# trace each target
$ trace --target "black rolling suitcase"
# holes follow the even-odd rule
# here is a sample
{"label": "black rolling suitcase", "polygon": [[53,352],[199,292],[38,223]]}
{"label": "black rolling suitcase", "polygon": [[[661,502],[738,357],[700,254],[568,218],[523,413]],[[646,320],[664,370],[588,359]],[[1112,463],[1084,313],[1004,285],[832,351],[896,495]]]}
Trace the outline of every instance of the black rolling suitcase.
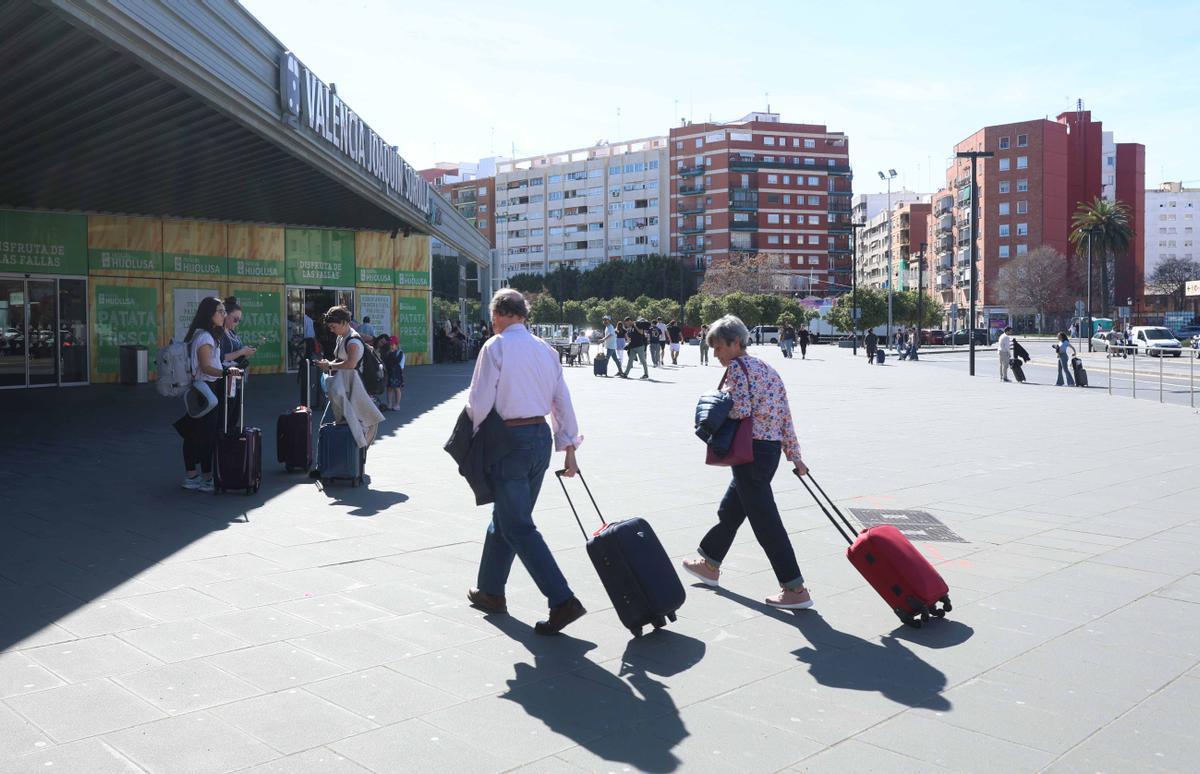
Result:
{"label": "black rolling suitcase", "polygon": [[593,359],[593,370],[594,376],[607,376],[608,363],[608,359],[607,355],[597,353]]}
{"label": "black rolling suitcase", "polygon": [[313,456],[312,423],[312,412],[308,402],[311,392],[311,362],[306,358],[302,365],[304,372],[302,380],[301,403],[296,407],[278,417],[276,431],[277,459],[289,473],[294,470],[308,471],[311,467]]}
{"label": "black rolling suitcase", "polygon": [[229,398],[226,396],[223,429],[217,440],[214,456],[214,491],[219,494],[226,491],[243,490],[247,496],[258,491],[261,481],[262,457],[261,429],[254,427],[244,427],[244,409],[245,379],[242,378],[238,392],[239,419],[237,428],[231,432],[228,427],[229,411]]}
{"label": "black rolling suitcase", "polygon": [[685,601],[685,590],[666,552],[648,523],[644,519],[635,518],[612,523],[605,522],[581,474],[579,478],[600,517],[602,526],[589,539],[562,479],[564,470],[555,472],[587,543],[587,552],[623,625],[636,637],[641,637],[644,626],[651,625],[656,629],[676,620],[676,613]]}
{"label": "black rolling suitcase", "polygon": [[1086,370],[1083,365],[1082,360],[1078,357],[1073,357],[1071,362],[1075,383],[1077,387],[1088,387],[1088,379]]}
{"label": "black rolling suitcase", "polygon": [[1024,383],[1026,379],[1023,369],[1022,361],[1018,358],[1011,359],[1009,364],[1015,378],[1018,383]]}

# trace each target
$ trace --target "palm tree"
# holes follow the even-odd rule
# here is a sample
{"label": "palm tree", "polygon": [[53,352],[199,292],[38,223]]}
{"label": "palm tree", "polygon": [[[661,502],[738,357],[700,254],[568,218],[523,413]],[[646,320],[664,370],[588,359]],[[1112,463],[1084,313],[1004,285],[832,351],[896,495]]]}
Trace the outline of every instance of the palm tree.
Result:
{"label": "palm tree", "polygon": [[1079,256],[1087,256],[1089,247],[1089,234],[1092,257],[1101,257],[1100,270],[1101,308],[1102,313],[1110,307],[1112,302],[1109,285],[1110,272],[1115,274],[1115,257],[1119,255],[1127,256],[1129,248],[1135,236],[1130,221],[1130,212],[1127,205],[1119,201],[1111,201],[1098,197],[1091,203],[1080,202],[1073,218],[1069,237]]}

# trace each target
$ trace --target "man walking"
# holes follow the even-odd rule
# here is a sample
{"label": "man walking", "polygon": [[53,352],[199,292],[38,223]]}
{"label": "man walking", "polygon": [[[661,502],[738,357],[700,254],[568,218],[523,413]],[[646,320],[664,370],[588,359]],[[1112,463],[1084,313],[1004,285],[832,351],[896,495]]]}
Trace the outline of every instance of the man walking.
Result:
{"label": "man walking", "polygon": [[604,332],[600,343],[605,350],[607,357],[607,361],[605,365],[605,374],[606,378],[608,374],[608,363],[616,363],[619,376],[622,367],[616,357],[616,332],[609,315],[604,315],[602,319],[604,327]]}
{"label": "man walking", "polygon": [[869,365],[875,363],[877,346],[878,346],[878,338],[874,330],[869,330],[865,339],[865,345],[868,362]]}
{"label": "man walking", "polygon": [[678,365],[678,358],[681,350],[682,334],[682,329],[676,320],[672,320],[667,328],[667,333],[671,357],[672,365]]}
{"label": "man walking", "polygon": [[649,342],[651,360],[654,367],[661,367],[662,340],[663,332],[659,327],[659,322],[658,318],[654,318],[647,329]]}
{"label": "man walking", "polygon": [[806,351],[810,341],[810,335],[806,326],[802,326],[798,334],[798,341],[802,357],[802,360],[806,358]]}
{"label": "man walking", "polygon": [[[531,334],[525,326],[529,309],[520,292],[504,287],[493,296],[490,306],[495,335],[484,345],[477,360],[468,397],[467,413],[473,421],[475,433],[493,409],[504,422],[508,451],[490,467],[488,478],[495,494],[492,518],[486,533],[478,575],[478,588],[470,589],[467,596],[472,606],[493,614],[507,613],[505,588],[514,559],[519,557],[540,591],[548,599],[549,613],[547,620],[537,622],[534,628],[538,634],[555,634],[587,612],[571,590],[531,516],[554,448],[565,452],[564,475],[572,478],[578,470],[574,451],[582,441],[557,353],[546,343]],[[547,427],[546,414],[550,415],[551,425]]]}
{"label": "man walking", "polygon": [[1008,374],[1012,357],[1012,347],[1013,339],[1011,326],[1006,326],[998,340],[998,349],[1001,381],[1005,382],[1009,382]]}
{"label": "man walking", "polygon": [[649,324],[643,319],[639,319],[636,324],[631,317],[625,317],[625,324],[627,339],[626,351],[628,363],[624,372],[619,375],[627,379],[636,361],[640,359],[643,370],[642,379],[649,379],[648,368],[646,357],[647,337],[647,331]]}

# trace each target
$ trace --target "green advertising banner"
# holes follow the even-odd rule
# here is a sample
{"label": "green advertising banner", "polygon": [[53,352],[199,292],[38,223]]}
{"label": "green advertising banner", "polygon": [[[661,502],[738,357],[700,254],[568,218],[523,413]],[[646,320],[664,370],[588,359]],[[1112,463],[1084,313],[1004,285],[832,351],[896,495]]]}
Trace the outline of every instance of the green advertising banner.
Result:
{"label": "green advertising banner", "polygon": [[146,251],[122,249],[92,248],[89,252],[90,267],[93,271],[111,274],[119,272],[129,272],[134,275],[159,274],[162,270],[162,254],[155,251]]}
{"label": "green advertising banner", "polygon": [[96,369],[99,374],[118,374],[119,346],[143,344],[151,350],[149,360],[151,373],[154,369],[158,332],[159,293],[156,288],[110,285],[97,285],[95,289],[95,313],[97,338]]}
{"label": "green advertising banner", "polygon": [[281,293],[254,291],[235,288],[233,292],[242,307],[243,313],[242,321],[237,331],[244,345],[256,347],[257,351],[251,360],[251,366],[277,367],[282,365],[282,348],[281,343],[283,324],[281,316]]}
{"label": "green advertising banner", "polygon": [[276,260],[242,259],[229,258],[228,263],[228,275],[230,279],[235,280],[240,279],[252,281],[282,281],[284,277],[284,262]]}
{"label": "green advertising banner", "polygon": [[87,218],[81,214],[68,214],[0,211],[0,272],[72,275],[86,275],[88,271]]}
{"label": "green advertising banner", "polygon": [[186,275],[191,278],[201,278],[222,279],[226,278],[228,259],[225,257],[171,253],[163,255],[163,272],[172,275]]}
{"label": "green advertising banner", "polygon": [[396,333],[402,350],[406,353],[426,352],[428,348],[429,337],[428,318],[428,301],[423,298],[415,298],[400,296],[397,299],[397,317],[398,329]]}
{"label": "green advertising banner", "polygon": [[288,284],[339,287],[353,287],[355,283],[355,236],[353,231],[321,229],[299,229],[287,228],[285,234],[285,279]]}
{"label": "green advertising banner", "polygon": [[404,270],[396,270],[395,275],[395,285],[402,287],[413,287],[426,288],[430,287],[430,277],[429,272],[412,271]]}
{"label": "green advertising banner", "polygon": [[357,284],[362,285],[379,285],[392,286],[394,283],[394,270],[389,268],[371,267],[358,266],[357,269]]}

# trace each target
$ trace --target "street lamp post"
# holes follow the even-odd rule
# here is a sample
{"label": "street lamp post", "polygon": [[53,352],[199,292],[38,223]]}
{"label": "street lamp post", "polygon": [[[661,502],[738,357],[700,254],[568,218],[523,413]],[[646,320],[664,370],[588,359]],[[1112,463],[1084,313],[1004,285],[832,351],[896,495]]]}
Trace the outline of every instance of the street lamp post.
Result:
{"label": "street lamp post", "polygon": [[919,349],[921,342],[921,335],[923,324],[923,297],[924,293],[923,284],[923,272],[927,242],[922,242],[920,246],[920,251],[918,261],[918,283],[917,288],[918,292],[917,307],[917,325],[916,338],[914,344],[914,350]]}
{"label": "street lamp post", "polygon": [[[1088,339],[1088,351],[1093,352],[1092,339],[1092,289],[1091,285],[1092,271],[1092,230],[1089,228],[1087,232],[1087,301],[1085,314],[1087,327],[1086,331]],[[1083,326],[1081,325],[1081,334],[1083,331]]]}
{"label": "street lamp post", "polygon": [[989,158],[994,156],[994,152],[984,151],[961,151],[956,153],[956,158],[969,158],[971,162],[971,231],[969,305],[968,335],[969,345],[969,374],[975,376],[975,338],[977,291],[978,219],[977,162],[979,158]]}
{"label": "street lamp post", "polygon": [[888,169],[887,174],[882,171],[878,172],[880,178],[887,182],[887,208],[886,212],[888,227],[887,231],[888,305],[887,341],[891,343],[893,320],[893,290],[894,282],[892,258],[892,222],[891,199],[891,182],[897,175],[896,169]]}

